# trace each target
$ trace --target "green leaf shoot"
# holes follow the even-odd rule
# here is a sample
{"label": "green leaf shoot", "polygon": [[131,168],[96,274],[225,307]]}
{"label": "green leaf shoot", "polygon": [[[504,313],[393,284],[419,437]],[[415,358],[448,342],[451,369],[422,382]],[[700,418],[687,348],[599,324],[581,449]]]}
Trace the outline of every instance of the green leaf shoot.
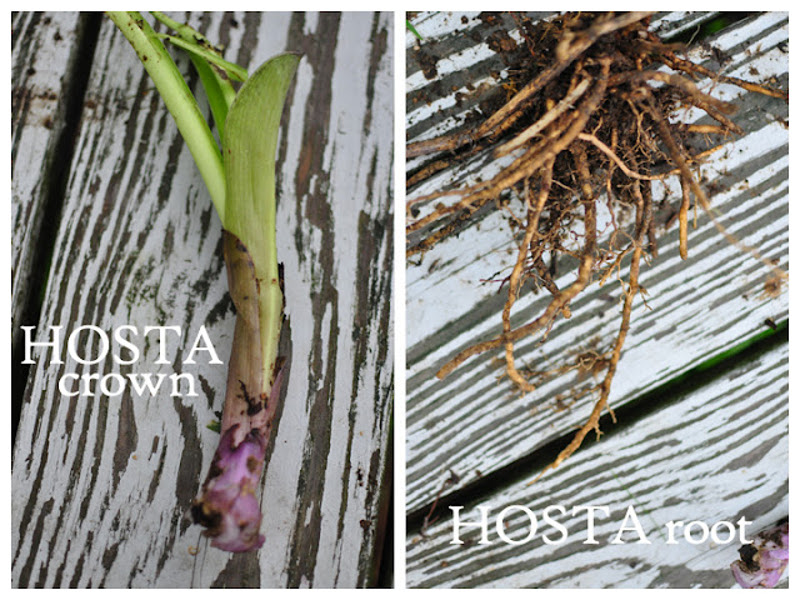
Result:
{"label": "green leaf shoot", "polygon": [[248,75],[245,69],[220,57],[217,53],[208,50],[194,43],[188,42],[180,37],[167,34],[157,34],[160,39],[165,39],[169,41],[173,44],[202,59],[211,65],[215,66],[224,72],[227,76],[236,81],[242,82],[246,80]]}
{"label": "green leaf shoot", "polygon": [[276,240],[275,158],[279,129],[285,98],[299,61],[299,56],[292,54],[282,54],[271,59],[258,68],[242,86],[229,110],[223,140],[223,154],[226,177],[226,211],[223,227],[238,238],[246,247],[254,263],[255,275],[259,283],[259,317],[265,377],[271,378],[275,367],[282,320],[283,299],[278,268]]}
{"label": "green leaf shoot", "polygon": [[[221,50],[215,46],[202,34],[187,24],[178,22],[161,12],[151,11],[154,18],[172,30],[176,32],[180,39],[191,46],[199,47],[204,50],[203,56],[190,51],[189,56],[199,76],[208,100],[220,138],[224,135],[224,126],[228,109],[236,95],[231,79],[225,71],[209,63],[204,57],[211,55],[221,59],[222,55]],[[247,74],[244,68],[234,65],[241,75],[246,79]],[[225,61],[229,65],[233,64]]]}
{"label": "green leaf shoot", "polygon": [[406,26],[409,31],[418,39],[421,41],[424,39],[422,37],[408,19],[407,21],[406,19]]}
{"label": "green leaf shoot", "polygon": [[127,12],[109,11],[107,14],[124,35],[133,47],[164,101],[188,147],[208,189],[212,200],[221,220],[224,222],[225,208],[225,173],[219,147],[192,93],[174,62],[159,38],[148,22],[137,12]]}

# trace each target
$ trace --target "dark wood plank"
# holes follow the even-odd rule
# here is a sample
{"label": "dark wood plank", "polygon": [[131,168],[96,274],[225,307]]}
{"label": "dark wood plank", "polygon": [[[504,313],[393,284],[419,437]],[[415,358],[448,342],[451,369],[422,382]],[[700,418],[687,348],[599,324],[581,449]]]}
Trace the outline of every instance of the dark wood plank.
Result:
{"label": "dark wood plank", "polygon": [[12,288],[12,339],[15,346],[19,339],[19,325],[30,316],[25,314],[34,287],[42,277],[43,265],[34,263],[47,257],[47,245],[39,239],[43,223],[47,220],[48,202],[53,194],[59,194],[60,177],[66,162],[64,154],[68,152],[70,124],[67,120],[67,107],[71,98],[81,93],[78,72],[87,19],[76,13],[12,13],[12,115],[11,159],[12,163],[11,220],[14,233],[11,240]]}

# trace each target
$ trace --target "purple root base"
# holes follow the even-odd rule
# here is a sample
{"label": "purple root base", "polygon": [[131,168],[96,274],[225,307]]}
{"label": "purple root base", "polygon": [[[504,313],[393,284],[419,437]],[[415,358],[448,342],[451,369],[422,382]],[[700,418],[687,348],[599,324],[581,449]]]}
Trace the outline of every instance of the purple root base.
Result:
{"label": "purple root base", "polygon": [[739,550],[741,559],[732,563],[731,568],[734,578],[742,588],[773,588],[779,581],[783,572],[788,565],[789,553],[789,526],[787,521],[786,523],[765,531],[757,535],[753,544],[744,545]]}
{"label": "purple root base", "polygon": [[234,445],[234,436],[238,423],[223,433],[201,496],[192,505],[192,514],[196,522],[207,528],[203,535],[213,538],[211,545],[222,550],[233,552],[244,552],[260,548],[264,541],[264,536],[260,534],[261,515],[259,502],[256,496],[257,485],[261,475],[267,442],[257,429],[251,430],[238,445]]}

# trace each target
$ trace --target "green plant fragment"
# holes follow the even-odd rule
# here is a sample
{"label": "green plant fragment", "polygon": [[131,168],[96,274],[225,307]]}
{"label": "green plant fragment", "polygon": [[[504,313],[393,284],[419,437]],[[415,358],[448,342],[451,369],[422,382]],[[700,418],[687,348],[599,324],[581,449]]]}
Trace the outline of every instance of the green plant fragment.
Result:
{"label": "green plant fragment", "polygon": [[409,31],[416,37],[420,40],[423,40],[422,36],[420,35],[410,21],[406,20],[406,26]]}
{"label": "green plant fragment", "polygon": [[165,39],[169,41],[173,44],[202,59],[208,63],[222,70],[227,76],[236,81],[242,82],[246,80],[248,76],[247,71],[243,68],[222,58],[215,52],[209,50],[204,47],[194,43],[189,42],[180,37],[167,34],[156,34],[161,39]]}
{"label": "green plant fragment", "polygon": [[[215,124],[221,139],[224,133],[224,124],[227,117],[227,112],[236,94],[231,78],[222,70],[209,64],[206,59],[189,51],[189,57],[197,71],[209,102]],[[150,13],[160,22],[170,29],[176,32],[181,39],[188,43],[202,48],[218,57],[222,58],[222,51],[202,34],[187,24],[178,22],[161,12],[154,11]],[[245,75],[247,70],[236,65]]]}
{"label": "green plant fragment", "polygon": [[120,12],[108,11],[107,15],[121,31],[133,47],[165,103],[190,151],[207,187],[220,218],[224,223],[225,203],[225,175],[219,147],[192,93],[170,55],[148,22],[137,12]]}
{"label": "green plant fragment", "polygon": [[284,101],[300,57],[294,54],[283,54],[275,57],[265,63],[243,84],[229,110],[223,140],[223,158],[226,177],[226,211],[222,226],[243,244],[252,259],[258,286],[259,317],[264,378],[273,378],[281,327],[283,302],[278,266],[275,233],[276,224],[275,187],[275,155]]}

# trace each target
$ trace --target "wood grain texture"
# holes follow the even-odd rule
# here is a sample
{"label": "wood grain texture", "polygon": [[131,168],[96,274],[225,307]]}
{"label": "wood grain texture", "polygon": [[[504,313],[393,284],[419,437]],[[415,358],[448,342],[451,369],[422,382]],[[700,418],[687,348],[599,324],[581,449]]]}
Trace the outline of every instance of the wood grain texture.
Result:
{"label": "wood grain texture", "polygon": [[[583,424],[594,400],[585,397],[572,404],[569,393],[594,383],[591,377],[581,378],[575,370],[549,379],[534,392],[521,397],[502,376],[501,352],[472,358],[441,382],[433,374],[457,352],[477,342],[493,338],[502,331],[500,317],[506,293],[499,284],[515,260],[508,240],[513,236],[505,212],[489,207],[455,237],[426,253],[419,265],[410,262],[407,269],[407,427],[407,510],[418,512],[431,503],[452,470],[461,478],[448,492],[468,487]],[[766,329],[765,320],[782,321],[788,316],[788,292],[785,286],[775,295],[766,294],[765,285],[771,273],[759,262],[727,243],[703,214],[689,234],[689,260],[679,260],[677,224],[665,232],[663,227],[681,199],[677,181],[667,181],[667,189],[655,185],[655,201],[667,198],[658,215],[659,256],[644,267],[639,283],[647,289],[646,306],[640,297],[634,304],[631,325],[611,394],[611,405],[618,408],[680,375],[698,363]],[[723,225],[742,241],[787,269],[788,253],[788,105],[707,80],[700,87],[741,106],[735,118],[747,135],[732,141],[699,169]],[[516,345],[517,363],[544,371],[574,362],[581,352],[607,349],[619,326],[619,283],[611,281],[601,288],[593,284],[572,305],[572,319],[557,321],[542,345],[540,333]],[[743,20],[708,41],[729,56],[721,72],[788,87],[788,21],[786,13],[766,13]],[[452,88],[421,79],[408,87],[407,103],[419,106],[407,115],[409,139],[426,139],[461,124],[473,104],[467,95],[459,108]],[[485,153],[409,191],[409,199],[463,181],[488,180],[501,164]],[[478,97],[493,68],[485,66],[488,46],[468,30],[469,46],[452,52],[460,69],[476,68],[470,86]],[[512,327],[531,321],[549,301],[529,287],[513,307]],[[408,38],[409,63],[429,43],[437,44],[436,29],[428,23],[427,38],[420,44]],[[458,14],[448,14],[441,48],[457,37]],[[694,17],[659,15],[654,27],[691,23]],[[559,265],[559,288],[573,280],[574,264]],[[718,69],[709,52],[694,47],[690,57]],[[441,101],[412,102],[422,85],[429,100],[440,94]],[[406,164],[410,171],[423,162],[416,158]],[[431,208],[420,203],[420,216]],[[690,123],[700,115],[686,114]]]}
{"label": "wood grain texture", "polygon": [[[666,522],[703,520],[710,527],[723,520],[735,523],[743,516],[754,523],[745,528],[748,538],[788,515],[788,344],[782,344],[717,376],[712,382],[670,399],[668,405],[590,445],[545,478],[530,486],[526,485],[536,472],[524,473],[494,492],[467,504],[460,514],[465,521],[479,520],[478,506],[491,507],[488,544],[479,544],[480,529],[464,528],[460,536],[464,545],[454,545],[451,511],[444,505],[436,512],[441,520],[427,530],[425,537],[409,531],[407,561],[409,587],[665,588],[736,587],[728,565],[738,558],[739,542],[687,544],[679,528],[674,544],[667,544]],[[518,545],[503,544],[494,529],[494,519],[503,508],[515,505],[529,507],[540,521],[534,539]],[[595,533],[596,545],[583,543],[588,539],[585,512],[571,516],[572,507],[582,505],[609,506],[610,517],[598,512]],[[509,512],[504,531],[513,540],[524,540],[530,530],[530,520],[519,508]],[[632,504],[649,544],[639,544],[636,532],[623,533],[622,544],[612,544]],[[566,507],[567,515],[552,514],[568,531],[566,539],[542,520],[543,510],[552,504]],[[719,529],[721,542],[727,539],[727,528]],[[559,543],[546,546],[541,535]],[[699,525],[691,531],[699,540]]]}
{"label": "wood grain texture", "polygon": [[79,13],[16,13],[12,15],[12,128],[11,153],[12,165],[11,220],[15,232],[11,239],[12,285],[12,338],[16,343],[29,297],[36,253],[43,221],[47,218],[46,206],[55,182],[55,173],[62,164],[64,147],[62,137],[67,126],[66,109],[70,97],[79,92],[75,88],[75,71],[86,22]]}
{"label": "wood grain texture", "polygon": [[[278,252],[285,271],[286,312],[291,326],[291,369],[283,412],[263,479],[264,547],[257,553],[234,555],[211,548],[187,515],[220,438],[206,426],[221,408],[226,375],[225,365],[181,364],[200,327],[204,324],[222,360],[228,360],[235,316],[227,292],[219,221],[200,177],[168,113],[126,40],[106,21],[101,27],[39,325],[63,324],[66,332],[87,323],[109,330],[122,324],[181,326],[183,335],[168,337],[166,365],[159,364],[156,339],[133,338],[142,350],[142,359],[131,367],[114,365],[110,356],[103,364],[84,367],[67,357],[61,366],[40,358],[32,370],[14,451],[12,576],[14,587],[353,587],[374,584],[387,507],[392,390],[392,18],[386,13],[177,14],[226,47],[226,57],[252,70],[278,52],[295,51],[304,55],[287,100],[278,151]],[[198,398],[172,396],[166,387],[153,397],[127,392],[119,396],[62,397],[56,388],[60,375],[68,372],[189,373],[197,379]],[[188,59],[179,57],[179,66],[189,74]]]}

